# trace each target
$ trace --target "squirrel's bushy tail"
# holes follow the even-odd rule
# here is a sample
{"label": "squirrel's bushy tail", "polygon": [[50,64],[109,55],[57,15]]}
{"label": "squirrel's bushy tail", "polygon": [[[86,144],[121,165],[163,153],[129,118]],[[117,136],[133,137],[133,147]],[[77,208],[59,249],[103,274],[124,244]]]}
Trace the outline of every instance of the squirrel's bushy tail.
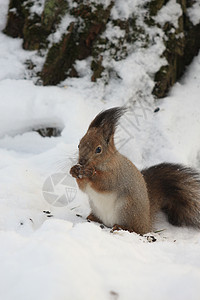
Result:
{"label": "squirrel's bushy tail", "polygon": [[163,163],[158,165],[153,166],[147,169],[142,170],[142,173],[146,182],[151,205],[151,215],[154,216],[156,212],[160,209],[167,213],[169,222],[173,224],[178,226],[185,225],[200,228],[200,175],[196,171],[190,168],[177,164]]}

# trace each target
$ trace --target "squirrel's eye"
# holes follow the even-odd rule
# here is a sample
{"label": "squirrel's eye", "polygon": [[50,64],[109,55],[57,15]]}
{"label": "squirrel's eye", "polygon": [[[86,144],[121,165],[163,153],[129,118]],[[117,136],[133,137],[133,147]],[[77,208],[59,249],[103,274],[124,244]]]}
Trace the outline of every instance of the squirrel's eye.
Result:
{"label": "squirrel's eye", "polygon": [[101,153],[101,147],[99,145],[96,149],[95,153]]}
{"label": "squirrel's eye", "polygon": [[79,144],[78,147],[79,149]]}

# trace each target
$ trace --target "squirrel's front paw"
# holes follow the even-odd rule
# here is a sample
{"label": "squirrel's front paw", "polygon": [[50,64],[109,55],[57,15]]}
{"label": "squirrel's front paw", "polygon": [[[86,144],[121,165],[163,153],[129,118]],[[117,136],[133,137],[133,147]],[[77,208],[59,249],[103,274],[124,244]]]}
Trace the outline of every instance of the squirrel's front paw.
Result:
{"label": "squirrel's front paw", "polygon": [[92,167],[83,168],[85,167],[79,164],[77,164],[75,165],[71,168],[70,173],[74,178],[80,178],[84,177],[91,178],[96,172],[94,168]]}
{"label": "squirrel's front paw", "polygon": [[87,167],[89,168],[85,168],[83,171],[83,176],[86,177],[91,178],[94,174],[95,176],[96,172],[94,168],[92,167]]}
{"label": "squirrel's front paw", "polygon": [[82,172],[81,172],[82,170],[82,166],[79,164],[77,164],[73,166],[70,170],[70,174],[75,178],[79,178]]}

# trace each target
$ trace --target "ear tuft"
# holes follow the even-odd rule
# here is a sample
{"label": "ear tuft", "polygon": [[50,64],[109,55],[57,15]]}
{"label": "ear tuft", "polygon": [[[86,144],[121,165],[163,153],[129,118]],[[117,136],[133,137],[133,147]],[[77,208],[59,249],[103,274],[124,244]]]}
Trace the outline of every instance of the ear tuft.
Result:
{"label": "ear tuft", "polygon": [[127,108],[124,106],[121,107],[117,107],[111,108],[107,110],[100,112],[91,123],[89,127],[89,129],[94,128],[102,128],[104,136],[108,144],[110,138],[114,133],[119,121],[119,120],[123,114],[127,111]]}
{"label": "ear tuft", "polygon": [[98,127],[103,127],[107,122],[110,126],[114,126],[116,129],[116,127],[121,116],[126,112],[127,108],[123,106],[124,107],[116,107],[100,112],[91,123],[89,127],[89,129],[93,127],[100,128]]}

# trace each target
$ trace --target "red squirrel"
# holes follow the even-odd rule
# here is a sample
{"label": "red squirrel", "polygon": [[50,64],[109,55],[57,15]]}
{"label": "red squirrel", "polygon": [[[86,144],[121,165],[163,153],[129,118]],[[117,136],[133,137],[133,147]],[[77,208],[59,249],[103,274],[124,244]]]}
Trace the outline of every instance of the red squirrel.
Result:
{"label": "red squirrel", "polygon": [[91,212],[87,219],[93,221],[99,222],[116,230],[122,229],[142,234],[152,231],[156,214],[159,210],[163,210],[167,214],[169,222],[176,226],[186,225],[200,228],[200,180],[199,174],[192,169],[178,164],[162,163],[140,171],[136,167],[131,161],[117,151],[114,141],[114,134],[120,118],[127,110],[123,107],[115,107],[99,113],[91,123],[86,133],[81,140],[79,146],[79,162],[71,168],[70,173],[76,180],[80,189],[88,195]]}

